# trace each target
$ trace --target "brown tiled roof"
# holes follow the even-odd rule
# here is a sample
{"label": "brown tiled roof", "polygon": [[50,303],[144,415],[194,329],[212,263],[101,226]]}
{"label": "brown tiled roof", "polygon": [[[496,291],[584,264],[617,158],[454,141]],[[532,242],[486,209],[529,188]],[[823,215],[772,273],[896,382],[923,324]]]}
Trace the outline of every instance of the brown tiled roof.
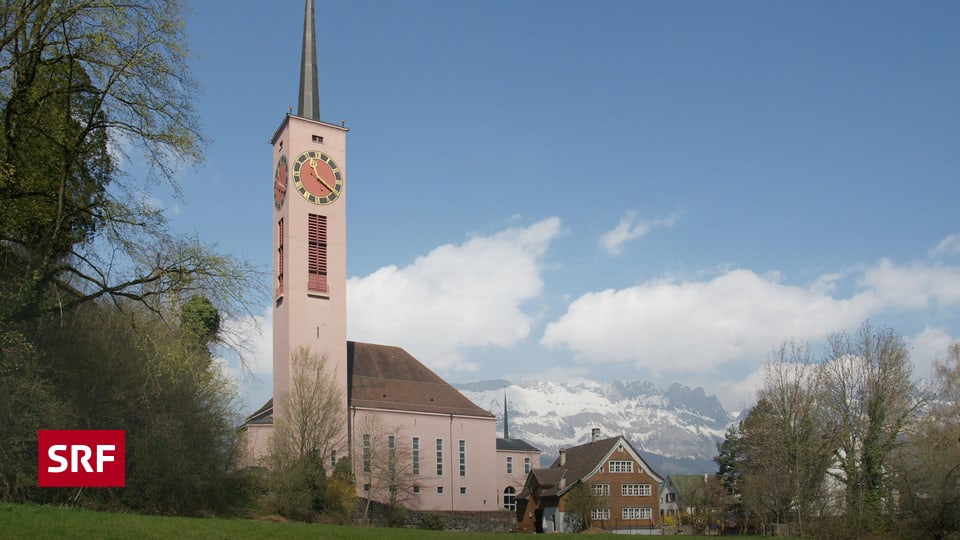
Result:
{"label": "brown tiled roof", "polygon": [[398,347],[348,341],[348,398],[350,406],[406,411],[461,415],[494,418],[492,414],[475,404],[407,352]]}
{"label": "brown tiled roof", "polygon": [[550,467],[565,470],[567,488],[586,476],[596,468],[607,454],[612,450],[616,443],[622,438],[619,436],[586,443],[582,445],[565,449],[565,465],[561,466],[559,457]]}

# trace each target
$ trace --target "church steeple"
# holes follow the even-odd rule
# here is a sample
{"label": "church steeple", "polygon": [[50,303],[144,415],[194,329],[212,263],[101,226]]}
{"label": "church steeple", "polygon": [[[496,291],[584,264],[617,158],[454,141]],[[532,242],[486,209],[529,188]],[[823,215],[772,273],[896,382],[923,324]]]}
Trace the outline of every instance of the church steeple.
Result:
{"label": "church steeple", "polygon": [[508,413],[507,402],[507,398],[506,391],[504,391],[504,439],[509,440]]}
{"label": "church steeple", "polygon": [[320,120],[319,105],[318,71],[314,4],[313,0],[305,0],[305,15],[302,48],[298,115],[309,119]]}

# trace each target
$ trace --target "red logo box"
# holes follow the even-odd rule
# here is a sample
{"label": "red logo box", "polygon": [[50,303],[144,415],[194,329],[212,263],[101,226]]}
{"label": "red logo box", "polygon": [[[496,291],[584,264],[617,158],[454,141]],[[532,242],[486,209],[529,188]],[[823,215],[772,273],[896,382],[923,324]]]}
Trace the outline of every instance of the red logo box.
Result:
{"label": "red logo box", "polygon": [[125,487],[125,430],[39,430],[38,435],[38,487]]}

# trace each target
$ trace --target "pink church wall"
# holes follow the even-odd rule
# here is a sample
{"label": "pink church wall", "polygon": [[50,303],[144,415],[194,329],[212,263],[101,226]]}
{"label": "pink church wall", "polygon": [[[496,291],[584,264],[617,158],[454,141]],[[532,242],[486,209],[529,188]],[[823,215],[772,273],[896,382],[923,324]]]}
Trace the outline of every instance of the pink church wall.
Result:
{"label": "pink church wall", "polygon": [[[407,499],[409,508],[419,510],[489,511],[501,509],[500,496],[497,484],[495,449],[495,419],[420,413],[359,409],[350,410],[354,443],[353,456],[359,495],[366,496],[362,444],[364,433],[379,429],[379,439],[371,432],[372,440],[383,445],[387,434],[396,434],[398,450],[398,466],[410,474],[405,483],[420,485],[420,494],[411,493]],[[413,436],[420,438],[420,473],[413,476],[409,461]],[[436,439],[443,439],[443,475],[437,475]],[[466,442],[466,475],[460,477],[459,440]],[[373,482],[370,495],[375,499],[383,500],[384,492],[377,493],[377,484]],[[461,493],[461,488],[465,488],[466,493]],[[438,493],[438,487],[442,488],[442,493]]]}

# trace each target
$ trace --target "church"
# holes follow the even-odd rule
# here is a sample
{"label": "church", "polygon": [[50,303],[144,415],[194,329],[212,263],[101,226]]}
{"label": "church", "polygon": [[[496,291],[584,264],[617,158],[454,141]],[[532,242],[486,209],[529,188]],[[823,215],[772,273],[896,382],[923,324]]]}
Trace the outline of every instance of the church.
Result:
{"label": "church", "polygon": [[347,341],[346,211],[349,188],[346,155],[346,136],[349,130],[342,124],[324,122],[320,116],[314,2],[306,0],[297,114],[287,114],[272,137],[273,199],[273,398],[248,418],[243,428],[248,465],[262,465],[268,453],[275,423],[285,418],[283,397],[290,394],[294,355],[303,350],[326,358],[326,377],[335,382],[343,397],[342,433],[334,439],[341,441],[323,457],[328,471],[342,456],[352,456],[358,496],[384,501],[387,489],[368,481],[372,455],[386,451],[391,457],[390,468],[404,470],[404,482],[388,488],[404,490],[404,506],[416,510],[463,511],[494,511],[515,508],[514,498],[528,472],[539,467],[539,450],[519,440],[510,440],[505,424],[504,438],[497,439],[495,415],[476,405],[415,358],[399,347]]}

